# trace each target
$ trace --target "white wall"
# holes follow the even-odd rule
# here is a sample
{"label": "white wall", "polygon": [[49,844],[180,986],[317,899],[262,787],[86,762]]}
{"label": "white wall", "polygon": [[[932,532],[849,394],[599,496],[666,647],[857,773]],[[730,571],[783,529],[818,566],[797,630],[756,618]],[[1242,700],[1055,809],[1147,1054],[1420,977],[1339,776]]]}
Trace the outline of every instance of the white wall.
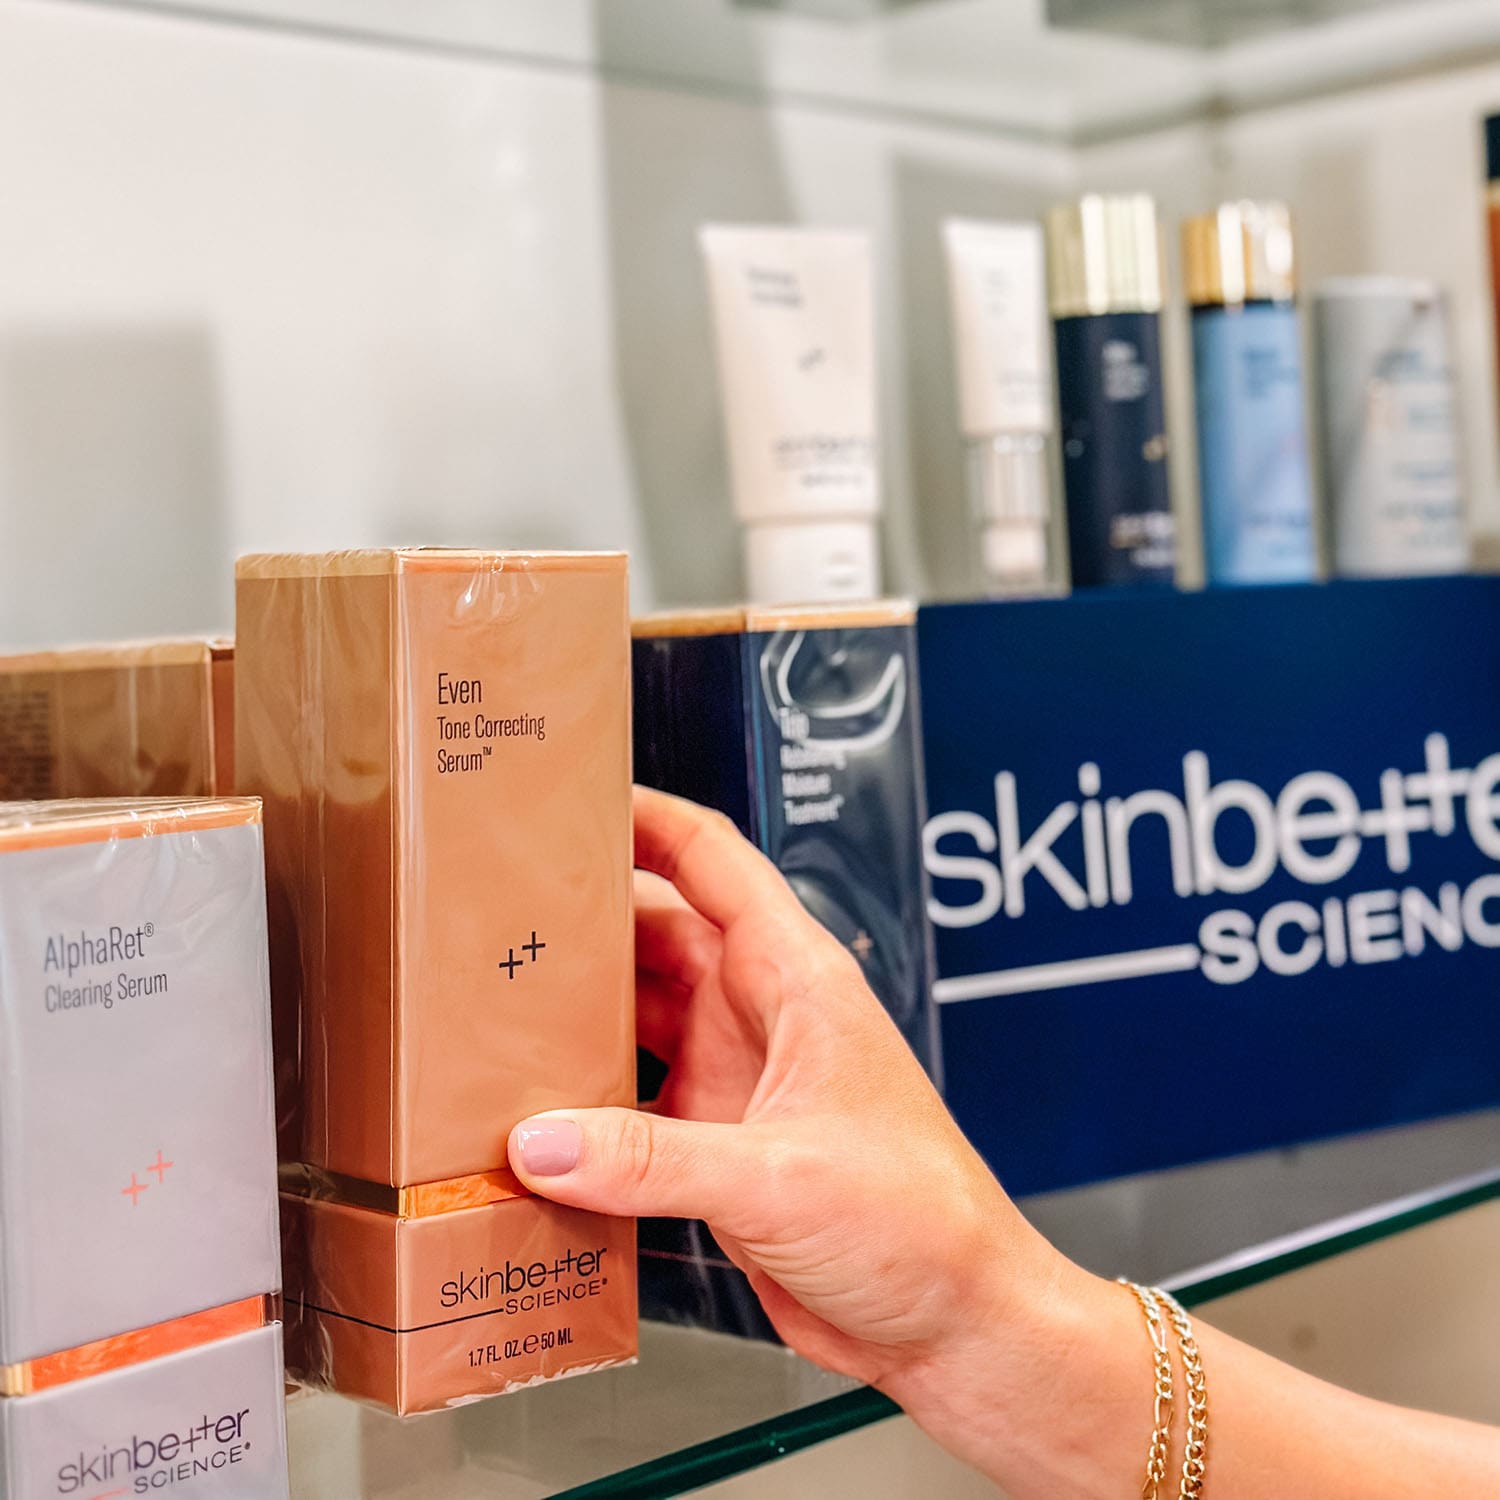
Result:
{"label": "white wall", "polygon": [[[631,547],[641,603],[721,599],[736,592],[737,545],[729,515],[710,338],[693,228],[706,217],[868,224],[880,238],[893,586],[914,591],[964,566],[963,516],[945,337],[908,337],[903,305],[932,325],[944,318],[935,219],[947,209],[1031,215],[1068,184],[1065,151],[803,107],[774,110],[599,82],[586,73],[479,61],[86,7],[0,0],[0,643],[206,628],[230,623],[229,560],[244,548],[422,542]],[[913,463],[930,498],[916,515]]]}
{"label": "white wall", "polygon": [[[704,291],[692,230],[706,217],[865,224],[880,252],[889,586],[921,595],[963,593],[973,580],[936,224],[945,213],[1031,215],[1078,186],[1146,186],[1160,195],[1167,220],[1229,194],[1284,194],[1298,210],[1305,275],[1378,268],[1434,275],[1453,290],[1477,526],[1500,534],[1477,119],[1500,100],[1500,66],[1476,68],[1079,149],[910,119],[893,109],[721,97],[603,80],[567,48],[643,64],[627,45],[630,19],[613,0],[570,0],[558,57],[531,63],[41,0],[0,0],[0,645],[229,625],[229,562],[240,549],[401,542],[631,547],[640,604],[714,601],[735,594],[738,579]],[[713,64],[724,76],[779,84],[787,67],[764,17],[719,36]],[[1177,314],[1171,367],[1177,488],[1188,537],[1196,534],[1187,353]],[[1097,77],[1103,44],[1091,43],[1082,77]]]}

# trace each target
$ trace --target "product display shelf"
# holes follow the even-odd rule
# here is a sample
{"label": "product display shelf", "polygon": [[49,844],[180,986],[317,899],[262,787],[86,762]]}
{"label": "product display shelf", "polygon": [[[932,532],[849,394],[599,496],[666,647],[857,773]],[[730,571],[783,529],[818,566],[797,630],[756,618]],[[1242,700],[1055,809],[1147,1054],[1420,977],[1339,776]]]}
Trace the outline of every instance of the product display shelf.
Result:
{"label": "product display shelf", "polygon": [[954,125],[1030,142],[1093,143],[1176,120],[1214,120],[1233,110],[1291,97],[1307,97],[1427,70],[1461,67],[1500,53],[1500,12],[1455,0],[1055,0],[1036,6],[993,0],[961,6],[924,0],[676,0],[511,0],[505,5],[476,5],[467,0],[427,0],[419,7],[396,0],[86,0],[91,5],[237,29],[466,60],[710,98],[867,112],[916,123]]}
{"label": "product display shelf", "polygon": [[[889,1417],[896,1409],[878,1393],[810,1366],[784,1350],[720,1334],[648,1323],[643,1326],[639,1364],[404,1423],[328,1394],[298,1393],[288,1406],[294,1500],[410,1500],[440,1492],[448,1500],[593,1500],[674,1496],[772,1462]],[[1023,1205],[1070,1254],[1101,1271],[1121,1271],[1169,1284],[1193,1307],[1243,1292],[1361,1249],[1488,1213],[1483,1205],[1500,1199],[1500,1112],[1487,1112],[1046,1196]],[[1130,1230],[1159,1220],[1154,1239]]]}
{"label": "product display shelf", "polygon": [[1185,46],[1218,47],[1389,6],[1393,0],[1047,0],[1047,18],[1056,26]]}

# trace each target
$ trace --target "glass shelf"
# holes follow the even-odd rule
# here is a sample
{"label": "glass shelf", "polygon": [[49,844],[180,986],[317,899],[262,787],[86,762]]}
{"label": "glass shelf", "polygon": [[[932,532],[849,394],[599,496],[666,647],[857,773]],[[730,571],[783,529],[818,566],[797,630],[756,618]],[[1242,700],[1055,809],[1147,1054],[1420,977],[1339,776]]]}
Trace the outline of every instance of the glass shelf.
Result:
{"label": "glass shelf", "polygon": [[1424,1227],[1439,1220],[1500,1199],[1500,1168],[1345,1216],[1306,1231],[1281,1237],[1167,1281],[1185,1305],[1197,1306],[1289,1274],[1300,1269]]}
{"label": "glass shelf", "polygon": [[1154,1283],[1173,1280],[1198,1267],[1358,1214],[1500,1166],[1500,1109],[1198,1164],[1022,1199],[1022,1206],[1030,1220],[1072,1259],[1103,1276],[1129,1272],[1136,1279]]}
{"label": "glass shelf", "polygon": [[1047,17],[1056,26],[1130,37],[1180,46],[1219,47],[1390,6],[1394,0],[1047,0]]}
{"label": "glass shelf", "polygon": [[992,0],[956,4],[919,0],[443,0],[129,0],[71,0],[116,9],[299,36],[308,40],[402,49],[429,56],[484,60],[548,75],[576,73],[621,86],[949,126],[1036,144],[1088,145],[1172,123],[1220,119],[1241,109],[1500,56],[1500,8],[1453,0],[1050,0],[1047,6]]}
{"label": "glass shelf", "polygon": [[[287,1407],[295,1500],[416,1500],[439,1493],[447,1500],[636,1500],[672,1496],[739,1474],[894,1415],[895,1407],[874,1391],[816,1369],[783,1349],[723,1335],[650,1323],[643,1325],[639,1364],[405,1422],[326,1394],[298,1393]],[[1190,1168],[1031,1201],[1026,1210],[1088,1264],[1170,1284],[1188,1305],[1197,1306],[1500,1200],[1500,1111]],[[1150,1239],[1125,1231],[1160,1214],[1169,1232]],[[1194,1257],[1206,1246],[1217,1246],[1206,1263]],[[1185,1211],[1190,1197],[1202,1212]]]}

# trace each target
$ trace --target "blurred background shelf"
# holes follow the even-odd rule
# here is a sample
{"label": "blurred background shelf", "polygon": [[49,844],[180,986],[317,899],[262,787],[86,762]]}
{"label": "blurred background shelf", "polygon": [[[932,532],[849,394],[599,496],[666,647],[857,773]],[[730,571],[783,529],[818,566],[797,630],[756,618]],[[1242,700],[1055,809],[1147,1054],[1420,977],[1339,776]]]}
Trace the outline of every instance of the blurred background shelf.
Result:
{"label": "blurred background shelf", "polygon": [[1055,26],[1137,38],[1176,46],[1221,47],[1302,27],[1314,26],[1392,7],[1403,0],[1046,0],[1047,19]]}
{"label": "blurred background shelf", "polygon": [[467,0],[426,0],[418,7],[391,0],[65,0],[234,24],[589,73],[613,82],[749,101],[772,100],[964,125],[1025,139],[1075,144],[1134,133],[1172,119],[1185,120],[1500,56],[1500,15],[1487,0],[906,0],[545,0],[509,0],[502,6]]}
{"label": "blurred background shelf", "polygon": [[[1500,1420],[1500,1353],[1489,1333],[1500,1310],[1500,1288],[1491,1272],[1500,1215],[1500,1114],[1488,1114],[1183,1170],[1029,1202],[1026,1210],[1083,1261],[1169,1284],[1219,1326],[1308,1369],[1380,1396],[1481,1419]],[[831,1444],[897,1415],[878,1393],[818,1370],[781,1348],[697,1330],[646,1323],[638,1365],[403,1423],[330,1395],[301,1393],[288,1405],[294,1500],[415,1500],[440,1493],[447,1500],[648,1500],[724,1483],[762,1467]],[[1152,1236],[1118,1239],[1133,1198],[1136,1222],[1160,1226]],[[1429,1300],[1408,1295],[1419,1282],[1444,1286],[1452,1295]],[[947,1461],[921,1446],[924,1474]],[[1373,1182],[1391,1193],[1379,1202],[1366,1197]],[[893,1434],[881,1441],[917,1442],[911,1433]],[[778,1493],[801,1493],[788,1477]]]}
{"label": "blurred background shelf", "polygon": [[[0,496],[27,498],[0,518],[0,639],[12,645],[225,628],[230,560],[238,551],[407,542],[630,548],[638,608],[722,601],[740,587],[697,228],[705,220],[864,225],[876,246],[888,588],[928,600],[972,591],[973,552],[939,228],[943,217],[1030,218],[1084,189],[1154,192],[1174,256],[1176,219],[1237,195],[1284,197],[1295,215],[1304,282],[1373,271],[1435,278],[1452,296],[1466,469],[1480,557],[1494,562],[1500,519],[1481,119],[1500,104],[1500,7],[1487,0],[1405,0],[1211,49],[1047,25],[1043,0],[927,0],[850,23],[711,0],[0,0],[0,181],[12,210],[0,226]],[[1195,584],[1198,524],[1186,323],[1175,300],[1165,321],[1165,379],[1184,584]],[[60,591],[25,558],[65,554],[76,587]]]}

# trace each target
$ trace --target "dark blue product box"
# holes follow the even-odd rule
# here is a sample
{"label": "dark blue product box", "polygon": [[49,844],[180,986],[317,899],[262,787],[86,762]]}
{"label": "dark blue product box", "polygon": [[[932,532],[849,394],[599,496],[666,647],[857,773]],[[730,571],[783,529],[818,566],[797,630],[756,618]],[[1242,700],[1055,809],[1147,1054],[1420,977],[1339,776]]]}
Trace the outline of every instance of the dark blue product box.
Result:
{"label": "dark blue product box", "polygon": [[1500,578],[1449,578],[1208,591],[1196,594],[1095,593],[1058,601],[930,606],[919,617],[929,820],[925,832],[948,1100],[962,1126],[1013,1193],[1029,1193],[1500,1104]]}
{"label": "dark blue product box", "polygon": [[[859,958],[866,978],[930,1074],[939,1076],[935,1014],[930,1001],[931,955],[921,854],[924,817],[914,611],[906,604],[682,613],[639,621],[633,647],[636,780],[722,810],[777,864],[807,908]],[[640,1294],[642,1315],[757,1337],[775,1338],[754,1294],[701,1223],[643,1219],[640,1228]]]}

